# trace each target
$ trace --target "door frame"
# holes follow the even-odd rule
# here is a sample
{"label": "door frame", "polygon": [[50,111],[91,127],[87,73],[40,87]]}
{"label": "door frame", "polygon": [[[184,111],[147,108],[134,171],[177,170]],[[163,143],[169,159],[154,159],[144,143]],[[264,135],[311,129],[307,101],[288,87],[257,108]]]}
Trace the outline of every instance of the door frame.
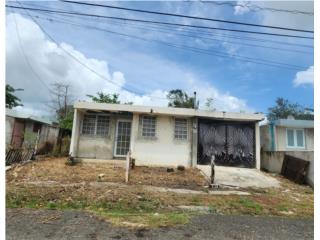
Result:
{"label": "door frame", "polygon": [[[131,123],[130,134],[130,142],[131,144],[132,130],[132,120],[130,119],[117,119],[116,124],[115,140],[114,141],[114,157],[124,157],[127,155],[118,155],[116,154],[117,144],[118,132],[118,128],[119,122],[129,122]],[[130,149],[130,143],[129,145],[129,151]]]}

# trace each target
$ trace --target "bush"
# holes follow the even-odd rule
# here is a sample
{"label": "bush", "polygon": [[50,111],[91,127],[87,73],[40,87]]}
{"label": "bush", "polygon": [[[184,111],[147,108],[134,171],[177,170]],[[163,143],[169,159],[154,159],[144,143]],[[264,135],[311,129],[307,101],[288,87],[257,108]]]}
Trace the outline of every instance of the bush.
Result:
{"label": "bush", "polygon": [[43,155],[44,154],[52,153],[53,152],[53,148],[54,148],[52,143],[47,141],[38,149],[37,154]]}
{"label": "bush", "polygon": [[52,154],[57,157],[62,156],[67,156],[69,155],[70,141],[71,141],[70,136],[66,136],[61,139],[58,139],[57,143],[53,148]]}
{"label": "bush", "polygon": [[66,161],[65,164],[69,166],[72,166],[76,165],[77,162],[75,158],[71,156],[69,156]]}

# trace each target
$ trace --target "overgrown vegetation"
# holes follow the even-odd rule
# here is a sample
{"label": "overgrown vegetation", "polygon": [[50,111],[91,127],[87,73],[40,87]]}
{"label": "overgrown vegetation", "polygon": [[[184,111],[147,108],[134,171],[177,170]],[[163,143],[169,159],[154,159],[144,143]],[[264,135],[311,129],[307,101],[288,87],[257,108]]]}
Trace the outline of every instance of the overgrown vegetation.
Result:
{"label": "overgrown vegetation", "polygon": [[168,105],[169,107],[184,108],[194,108],[194,101],[195,101],[194,97],[192,97],[188,96],[188,94],[180,89],[173,89],[175,90],[170,90],[167,96],[167,98],[169,101]]}
{"label": "overgrown vegetation", "polygon": [[12,85],[6,84],[6,91],[5,89],[6,95],[6,108],[12,109],[13,108],[19,106],[24,106],[21,104],[21,100],[16,96],[13,94],[18,90],[24,90],[22,89],[16,89],[11,86]]}

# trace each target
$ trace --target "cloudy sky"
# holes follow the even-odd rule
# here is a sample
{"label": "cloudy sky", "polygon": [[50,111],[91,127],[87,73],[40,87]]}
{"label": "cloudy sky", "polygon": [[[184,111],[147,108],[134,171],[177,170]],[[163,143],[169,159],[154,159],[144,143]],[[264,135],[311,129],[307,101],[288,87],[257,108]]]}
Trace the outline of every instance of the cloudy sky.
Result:
{"label": "cloudy sky", "polygon": [[[94,94],[99,91],[107,93],[119,93],[122,101],[132,101],[136,104],[167,106],[165,96],[170,89],[180,88],[191,94],[196,90],[201,108],[205,108],[206,98],[214,98],[215,109],[228,111],[267,112],[268,107],[272,106],[277,97],[283,97],[309,107],[313,107],[313,40],[213,30],[200,30],[174,26],[152,25],[119,20],[115,20],[87,17],[80,17],[7,8],[6,27],[6,81],[14,87],[25,89],[17,94],[23,101],[25,111],[35,114],[47,115],[51,113],[46,105],[50,100],[49,90],[54,82],[70,84],[73,100],[88,100],[85,94]],[[205,1],[185,2],[100,2],[101,4],[205,17],[308,30],[313,30],[313,15],[302,14],[265,10],[272,8],[313,12],[313,2],[254,2],[240,1],[222,5]],[[20,1],[24,7],[51,9],[120,17],[245,30],[311,36],[302,32],[282,31],[181,18],[162,16],[97,7],[82,6],[54,1]],[[22,6],[14,1],[7,1],[7,5]]]}

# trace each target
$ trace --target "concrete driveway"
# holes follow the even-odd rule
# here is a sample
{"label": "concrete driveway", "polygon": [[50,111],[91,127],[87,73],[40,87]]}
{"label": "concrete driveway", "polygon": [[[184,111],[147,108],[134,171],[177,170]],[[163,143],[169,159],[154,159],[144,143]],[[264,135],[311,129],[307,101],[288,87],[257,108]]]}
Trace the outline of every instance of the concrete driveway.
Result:
{"label": "concrete driveway", "polygon": [[[280,184],[278,180],[256,169],[245,168],[229,167],[215,166],[215,184],[231,186],[243,188],[251,188],[249,187],[258,188],[265,188],[280,187]],[[211,167],[208,165],[196,165],[210,180],[211,172]]]}

